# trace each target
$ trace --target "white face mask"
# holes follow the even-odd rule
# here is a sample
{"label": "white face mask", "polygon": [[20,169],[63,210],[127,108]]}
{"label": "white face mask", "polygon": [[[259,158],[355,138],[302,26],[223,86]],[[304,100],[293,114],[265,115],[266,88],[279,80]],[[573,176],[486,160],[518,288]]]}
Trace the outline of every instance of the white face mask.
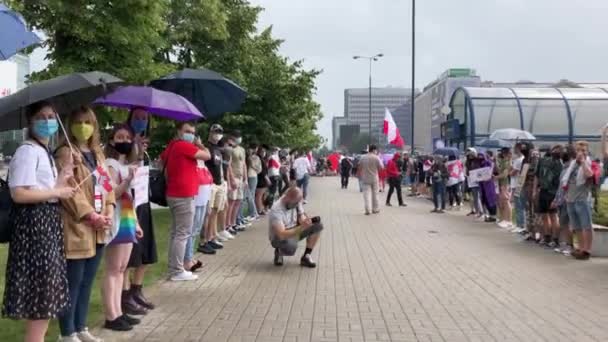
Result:
{"label": "white face mask", "polygon": [[213,134],[212,135],[212,140],[216,142],[220,141],[223,137],[223,134],[215,133]]}
{"label": "white face mask", "polygon": [[240,137],[236,139],[235,142],[238,146],[239,145],[242,143],[242,137],[241,139]]}

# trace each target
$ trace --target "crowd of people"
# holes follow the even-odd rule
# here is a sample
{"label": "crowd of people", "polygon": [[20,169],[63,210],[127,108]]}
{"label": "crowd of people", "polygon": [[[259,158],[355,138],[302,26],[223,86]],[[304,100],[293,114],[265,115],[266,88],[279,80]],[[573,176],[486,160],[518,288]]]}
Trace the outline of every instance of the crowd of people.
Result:
{"label": "crowd of people", "polygon": [[[51,103],[43,101],[27,107],[27,140],[16,150],[9,167],[8,184],[13,203],[10,220],[13,225],[6,270],[6,281],[2,310],[3,317],[26,320],[25,341],[43,342],[50,319],[58,318],[61,334],[58,341],[75,342],[100,342],[87,328],[87,316],[92,288],[100,263],[105,265],[101,283],[105,328],[117,331],[128,331],[141,322],[137,315],[144,315],[156,306],[144,296],[143,285],[147,267],[158,261],[151,205],[150,169],[152,164],[147,152],[150,141],[150,114],[142,108],[132,108],[126,122],[115,125],[103,142],[96,114],[89,107],[80,107],[69,114],[64,126]],[[308,193],[308,178],[313,169],[309,154],[298,151],[285,151],[265,145],[250,144],[245,149],[239,130],[226,134],[219,124],[211,125],[205,144],[198,136],[193,122],[178,122],[174,137],[159,157],[159,168],[165,182],[164,190],[171,217],[167,278],[171,281],[194,281],[204,265],[195,255],[196,251],[210,255],[215,254],[262,216],[268,215],[269,240],[275,250],[274,265],[283,265],[283,256],[294,255],[299,240],[306,239],[306,249],[300,261],[301,266],[316,267],[311,255],[323,227],[319,217],[309,217],[304,210]],[[50,143],[57,135],[59,141],[55,147]]]}
{"label": "crowd of people", "polygon": [[[528,241],[579,260],[588,260],[591,255],[593,234],[592,211],[597,208],[598,191],[605,166],[599,158],[591,159],[589,142],[579,141],[573,144],[536,147],[531,141],[520,141],[509,147],[479,152],[474,148],[468,148],[461,159],[457,153],[445,155],[418,155],[412,158],[408,153],[398,152],[386,163],[380,158],[377,147],[372,145],[358,156],[342,158],[340,164],[341,188],[348,188],[349,176],[357,176],[363,197],[366,215],[380,213],[378,194],[383,191],[385,180],[390,185],[385,204],[390,207],[392,194],[396,192],[399,205],[403,207],[402,185],[411,186],[410,196],[428,197],[433,203],[432,213],[442,214],[447,210],[461,211],[465,201],[469,201],[470,211],[467,216],[495,224],[502,229],[522,235],[522,241]],[[604,128],[602,148],[603,158],[608,158],[608,128]]]}

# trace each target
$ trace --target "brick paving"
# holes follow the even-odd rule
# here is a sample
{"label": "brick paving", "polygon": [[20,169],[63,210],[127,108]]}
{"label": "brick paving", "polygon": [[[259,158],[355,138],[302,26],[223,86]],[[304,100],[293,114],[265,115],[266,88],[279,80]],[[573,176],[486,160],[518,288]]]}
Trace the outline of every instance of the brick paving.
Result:
{"label": "brick paving", "polygon": [[311,199],[306,211],[321,216],[326,228],[313,255],[318,264],[316,269],[304,269],[299,266],[299,257],[286,258],[286,263],[281,269],[272,265],[272,251],[267,240],[267,227],[265,219],[230,243],[217,255],[202,258],[207,264],[196,282],[178,283],[162,282],[152,290],[151,297],[159,305],[131,333],[100,332],[107,341],[125,341],[296,342],[455,341],[608,341],[608,260],[594,259],[588,262],[575,261],[550,251],[519,242],[514,236],[490,225],[466,218],[463,213],[430,215],[431,203],[421,199],[407,199],[409,208],[382,208],[380,215],[364,216],[362,199],[352,183],[349,190],[340,190],[338,178],[313,178],[311,185]]}

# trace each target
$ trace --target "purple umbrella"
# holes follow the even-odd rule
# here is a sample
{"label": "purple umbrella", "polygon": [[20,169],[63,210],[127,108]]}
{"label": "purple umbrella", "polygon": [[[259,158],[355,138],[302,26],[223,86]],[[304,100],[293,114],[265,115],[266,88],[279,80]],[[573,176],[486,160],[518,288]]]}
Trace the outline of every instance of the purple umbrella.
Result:
{"label": "purple umbrella", "polygon": [[115,91],[94,101],[95,104],[128,109],[141,107],[151,113],[160,116],[180,121],[184,121],[195,120],[204,118],[203,114],[190,102],[183,97],[174,93],[160,90],[151,87],[133,86],[120,87]]}
{"label": "purple umbrella", "polygon": [[385,165],[387,165],[388,161],[389,161],[393,158],[394,154],[382,154],[382,160]]}

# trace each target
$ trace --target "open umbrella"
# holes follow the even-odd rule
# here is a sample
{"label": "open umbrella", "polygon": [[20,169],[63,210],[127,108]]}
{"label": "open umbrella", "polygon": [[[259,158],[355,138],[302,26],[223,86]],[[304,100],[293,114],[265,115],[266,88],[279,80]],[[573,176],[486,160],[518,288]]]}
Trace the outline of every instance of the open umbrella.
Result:
{"label": "open umbrella", "polygon": [[498,139],[511,141],[520,140],[527,141],[532,140],[536,140],[535,136],[529,132],[518,129],[508,128],[504,129],[499,129],[495,131],[490,135],[489,139]]}
{"label": "open umbrella", "polygon": [[185,69],[180,71],[167,75],[162,78],[150,82],[150,86],[159,89],[172,92],[181,95],[190,101],[202,112],[209,118],[217,117],[224,113],[238,111],[245,100],[247,93],[240,86],[216,72],[206,69]]}
{"label": "open umbrella", "polygon": [[477,146],[487,148],[492,148],[496,149],[505,148],[510,148],[512,147],[512,143],[508,141],[500,139],[485,139],[480,142]]}
{"label": "open umbrella", "polygon": [[121,79],[106,73],[95,71],[86,73],[75,73],[61,76],[51,79],[32,84],[9,96],[0,98],[0,131],[19,129],[26,126],[25,115],[25,108],[31,104],[43,100],[47,100],[53,103],[57,112],[62,115],[68,114],[73,109],[78,106],[91,103],[92,101],[117,85],[123,83]]}
{"label": "open umbrella", "polygon": [[434,151],[432,154],[446,157],[453,156],[457,158],[459,157],[460,153],[460,152],[457,148],[453,147],[442,147],[444,148],[439,148]]}
{"label": "open umbrella", "polygon": [[0,3],[0,32],[2,32],[0,39],[0,60],[6,60],[18,52],[28,47],[39,43],[40,41],[39,37],[34,33],[28,30],[25,21],[21,15],[11,10],[4,4]]}
{"label": "open umbrella", "polygon": [[119,88],[112,93],[106,95],[95,100],[94,104],[128,109],[141,107],[154,114],[179,121],[185,121],[205,118],[196,107],[185,98],[177,94],[148,87],[136,86],[127,86]]}

